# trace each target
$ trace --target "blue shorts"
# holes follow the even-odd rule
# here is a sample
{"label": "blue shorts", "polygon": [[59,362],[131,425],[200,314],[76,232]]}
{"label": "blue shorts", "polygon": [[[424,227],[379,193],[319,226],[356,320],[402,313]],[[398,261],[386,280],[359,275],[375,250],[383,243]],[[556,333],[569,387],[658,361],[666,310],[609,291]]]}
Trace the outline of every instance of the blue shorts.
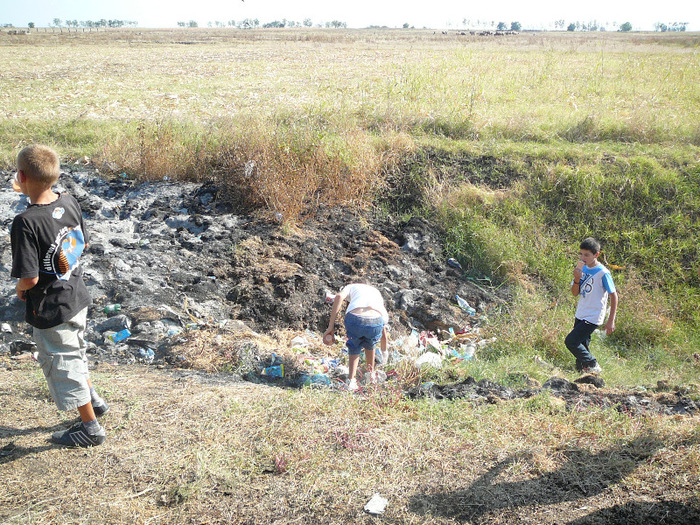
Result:
{"label": "blue shorts", "polygon": [[365,317],[356,315],[352,313],[348,313],[345,317],[345,327],[348,340],[346,344],[347,346],[349,355],[360,355],[363,349],[372,350],[380,340],[385,323],[383,317]]}

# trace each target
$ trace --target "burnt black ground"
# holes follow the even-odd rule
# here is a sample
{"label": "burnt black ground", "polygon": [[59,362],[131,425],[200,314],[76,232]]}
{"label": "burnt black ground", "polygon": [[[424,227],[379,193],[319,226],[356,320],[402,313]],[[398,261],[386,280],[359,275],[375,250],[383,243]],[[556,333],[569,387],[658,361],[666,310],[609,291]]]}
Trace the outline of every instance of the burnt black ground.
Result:
{"label": "burnt black ground", "polygon": [[[350,282],[365,281],[380,289],[385,299],[394,338],[415,329],[439,332],[477,324],[484,314],[509,301],[507,288],[491,291],[448,264],[441,243],[441,232],[420,216],[400,221],[378,211],[321,206],[293,228],[236,210],[215,184],[156,182],[138,183],[125,177],[106,179],[83,168],[63,174],[56,189],[74,194],[82,206],[91,244],[84,258],[86,283],[94,301],[89,313],[88,337],[92,362],[169,364],[181,330],[207,326],[226,326],[234,330],[244,328],[263,333],[278,329],[307,330],[318,333],[326,329],[330,310],[324,299]],[[611,407],[633,414],[651,411],[669,414],[693,414],[699,407],[680,390],[660,395],[650,392],[616,392],[600,389],[604,383],[591,376],[578,380],[589,388],[555,377],[542,386],[575,410],[588,406]],[[0,194],[0,215],[6,234],[0,238],[0,270],[8,277],[0,282],[0,320],[13,331],[0,333],[0,354],[32,350],[27,326],[23,321],[23,304],[16,299],[10,274],[9,228],[13,217],[27,206],[27,200],[12,191],[7,184]],[[421,386],[406,392],[409,398],[429,397],[436,399],[470,398],[479,403],[535,396],[541,390],[539,385],[515,388],[469,378],[461,383]],[[478,312],[474,318],[456,306],[455,294],[465,298]],[[117,345],[106,336],[128,327],[132,336]],[[118,314],[104,314],[103,306],[119,302],[123,308]],[[144,350],[154,349],[154,359],[143,358]]]}
{"label": "burnt black ground", "polygon": [[[64,172],[56,189],[74,194],[82,206],[91,243],[83,257],[86,283],[95,303],[89,311],[88,339],[95,345],[98,359],[129,360],[129,351],[117,351],[104,334],[129,327],[131,346],[156,347],[167,337],[189,325],[220,325],[233,321],[243,322],[252,329],[263,333],[276,329],[309,330],[321,332],[326,328],[330,311],[324,300],[327,292],[334,293],[350,282],[365,281],[380,289],[390,313],[392,333],[397,336],[413,330],[457,330],[477,321],[456,306],[455,295],[463,297],[482,314],[508,299],[505,289],[493,293],[469,280],[463,272],[448,265],[441,246],[440,233],[425,220],[415,217],[402,223],[371,210],[322,207],[293,228],[234,210],[215,185],[162,182],[137,183],[127,178],[104,179],[92,171]],[[0,289],[0,319],[12,326],[14,334],[3,334],[6,345],[20,337],[25,339],[26,326],[21,322],[23,305],[14,297],[13,282],[7,278]],[[0,219],[8,232],[13,216],[26,207],[26,199],[6,188],[2,193],[3,212]],[[2,237],[2,271],[9,277],[10,264],[9,235]],[[121,303],[120,315],[105,315],[101,310],[106,304]]]}

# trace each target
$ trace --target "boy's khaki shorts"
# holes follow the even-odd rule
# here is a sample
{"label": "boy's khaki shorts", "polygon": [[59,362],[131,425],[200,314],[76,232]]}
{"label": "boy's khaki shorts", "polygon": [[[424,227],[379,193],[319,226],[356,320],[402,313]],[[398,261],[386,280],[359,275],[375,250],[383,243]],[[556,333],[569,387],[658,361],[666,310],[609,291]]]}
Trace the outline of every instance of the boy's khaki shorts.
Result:
{"label": "boy's khaki shorts", "polygon": [[46,377],[50,393],[59,410],[72,410],[91,401],[90,390],[88,384],[89,373],[86,355],[86,344],[84,338],[84,332],[86,327],[87,307],[70,320],[53,328],[43,329],[34,328],[33,335],[38,351],[37,359]]}

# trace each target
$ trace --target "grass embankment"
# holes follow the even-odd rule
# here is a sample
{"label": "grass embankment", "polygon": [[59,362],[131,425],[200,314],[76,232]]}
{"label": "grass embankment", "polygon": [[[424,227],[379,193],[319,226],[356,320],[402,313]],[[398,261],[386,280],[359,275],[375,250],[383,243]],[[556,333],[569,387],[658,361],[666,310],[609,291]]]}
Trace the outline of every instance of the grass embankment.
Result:
{"label": "grass embankment", "polygon": [[[621,300],[616,332],[608,338],[596,337],[594,342],[608,381],[631,385],[648,383],[649,373],[663,375],[674,381],[697,381],[698,364],[693,355],[700,346],[698,304],[700,300],[698,269],[700,265],[700,169],[693,150],[669,152],[669,157],[620,148],[615,145],[596,147],[561,144],[559,148],[515,146],[519,153],[489,155],[480,162],[469,154],[471,179],[441,193],[432,212],[445,227],[447,249],[462,261],[476,279],[486,275],[495,283],[509,283],[516,292],[515,306],[495,316],[494,332],[502,339],[489,357],[512,362],[537,353],[561,367],[571,368],[571,356],[561,342],[572,323],[575,300],[570,293],[571,272],[581,238],[591,235],[602,241],[604,249],[603,261],[612,269]],[[448,172],[464,157],[447,155]]]}

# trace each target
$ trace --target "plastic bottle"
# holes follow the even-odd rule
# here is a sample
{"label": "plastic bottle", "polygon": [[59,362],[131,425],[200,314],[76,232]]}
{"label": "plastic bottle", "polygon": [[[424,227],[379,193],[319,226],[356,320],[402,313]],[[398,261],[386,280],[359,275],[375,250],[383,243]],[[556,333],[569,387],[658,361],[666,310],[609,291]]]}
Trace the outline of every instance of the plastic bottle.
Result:
{"label": "plastic bottle", "polygon": [[470,306],[469,303],[458,295],[455,295],[458,304],[462,310],[466,312],[470,315],[475,315],[476,313],[475,309]]}
{"label": "plastic bottle", "polygon": [[103,312],[107,314],[111,313],[115,313],[121,311],[121,306],[118,302],[114,304],[109,304],[104,307]]}

